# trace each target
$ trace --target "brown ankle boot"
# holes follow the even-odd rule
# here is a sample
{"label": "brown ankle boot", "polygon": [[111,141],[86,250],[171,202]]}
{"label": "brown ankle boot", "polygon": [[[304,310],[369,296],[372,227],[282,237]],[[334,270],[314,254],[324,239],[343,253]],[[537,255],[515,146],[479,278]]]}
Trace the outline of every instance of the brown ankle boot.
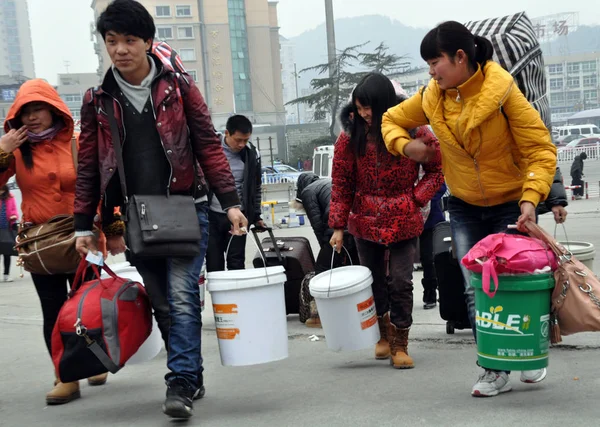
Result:
{"label": "brown ankle boot", "polygon": [[312,317],[308,319],[307,319],[305,323],[305,326],[311,328],[321,328],[322,326],[321,322],[319,317]]}
{"label": "brown ankle boot", "polygon": [[99,386],[103,385],[107,382],[108,373],[98,375],[88,378],[88,384],[91,386]]}
{"label": "brown ankle boot", "polygon": [[389,334],[391,354],[391,361],[390,361],[394,368],[399,369],[405,369],[414,368],[414,363],[412,358],[408,354],[407,350],[408,344],[409,328],[404,329],[398,328],[393,324],[390,323],[389,330]]}
{"label": "brown ankle boot", "polygon": [[63,383],[57,380],[54,387],[46,396],[46,403],[49,405],[57,405],[69,403],[73,400],[80,398],[79,381],[67,383]]}
{"label": "brown ankle boot", "polygon": [[388,312],[385,315],[378,317],[378,324],[380,332],[380,339],[376,345],[375,350],[375,355],[376,359],[381,360],[388,359],[390,356],[390,345],[388,337],[388,333],[390,322],[390,317]]}

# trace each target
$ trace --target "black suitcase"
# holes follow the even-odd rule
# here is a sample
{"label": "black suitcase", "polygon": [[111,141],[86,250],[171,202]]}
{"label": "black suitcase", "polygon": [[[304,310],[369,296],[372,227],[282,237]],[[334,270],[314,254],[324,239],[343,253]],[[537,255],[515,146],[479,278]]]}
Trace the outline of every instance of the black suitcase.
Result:
{"label": "black suitcase", "polygon": [[[281,237],[276,239],[271,228],[265,229],[269,234],[268,238],[263,239],[262,244],[259,241],[256,227],[252,231],[257,243],[262,249],[266,260],[267,266],[273,266],[282,265],[285,269],[287,280],[284,286],[285,294],[286,310],[287,314],[294,313],[299,313],[299,309],[300,303],[299,298],[302,281],[307,274],[315,270],[315,259],[308,239],[303,237]],[[264,267],[264,263],[260,253],[257,252],[253,260],[253,265],[255,268]]]}
{"label": "black suitcase", "polygon": [[447,321],[446,326],[446,332],[453,335],[456,329],[471,329],[465,298],[464,278],[457,259],[452,252],[451,231],[449,222],[441,222],[435,226],[433,234],[434,263],[438,284],[440,317]]}

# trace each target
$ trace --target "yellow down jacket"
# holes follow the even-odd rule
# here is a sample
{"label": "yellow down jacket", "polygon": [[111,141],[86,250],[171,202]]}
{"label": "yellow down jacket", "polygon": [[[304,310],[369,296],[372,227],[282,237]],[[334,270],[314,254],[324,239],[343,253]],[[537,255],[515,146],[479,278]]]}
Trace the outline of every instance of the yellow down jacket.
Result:
{"label": "yellow down jacket", "polygon": [[453,195],[470,204],[480,206],[493,206],[516,200],[532,202],[536,206],[547,197],[552,184],[556,166],[556,149],[552,142],[550,134],[537,112],[528,102],[515,83],[512,76],[497,63],[490,61],[468,80],[458,88],[445,91],[439,88],[437,81],[433,80],[419,93],[385,113],[382,122],[382,131],[387,148],[393,155],[404,155],[404,148],[411,141],[407,130],[429,123],[440,142],[443,170],[447,184]]}

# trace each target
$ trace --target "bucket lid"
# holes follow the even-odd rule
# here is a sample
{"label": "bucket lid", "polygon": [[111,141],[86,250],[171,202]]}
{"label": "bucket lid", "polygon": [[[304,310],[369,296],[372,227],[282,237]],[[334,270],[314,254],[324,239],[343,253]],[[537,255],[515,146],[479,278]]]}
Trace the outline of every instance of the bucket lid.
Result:
{"label": "bucket lid", "polygon": [[570,242],[562,241],[558,242],[563,246],[575,256],[582,254],[589,253],[595,253],[595,249],[593,244],[588,242],[576,241],[568,241]]}
{"label": "bucket lid", "polygon": [[373,281],[371,272],[367,267],[361,266],[346,266],[323,272],[311,279],[309,287],[311,295],[316,298],[335,298],[350,295],[358,292],[370,286]]}
{"label": "bucket lid", "polygon": [[[511,275],[498,275],[498,292],[509,291],[507,292],[522,291],[529,292],[530,291],[547,290],[555,287],[554,276],[548,273],[543,274],[533,274]],[[477,289],[482,289],[482,275],[479,273],[471,273],[471,285]],[[491,279],[490,285],[493,290],[494,284]]]}
{"label": "bucket lid", "polygon": [[[137,273],[137,269],[128,262],[123,262],[119,263],[109,264],[108,267],[117,275],[129,272],[132,272]],[[109,277],[108,273],[104,271],[102,271],[101,277],[104,278]]]}
{"label": "bucket lid", "polygon": [[212,272],[207,273],[206,282],[208,291],[213,292],[226,291],[252,288],[282,284],[287,281],[284,266],[272,266],[272,267]]}

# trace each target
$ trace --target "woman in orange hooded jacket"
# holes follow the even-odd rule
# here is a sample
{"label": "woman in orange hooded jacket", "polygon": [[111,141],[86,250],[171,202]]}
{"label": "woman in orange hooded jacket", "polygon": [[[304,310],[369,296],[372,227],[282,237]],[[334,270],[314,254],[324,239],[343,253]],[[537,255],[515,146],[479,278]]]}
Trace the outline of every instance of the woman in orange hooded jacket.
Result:
{"label": "woman in orange hooded jacket", "polygon": [[[74,123],[69,109],[52,86],[40,79],[26,81],[21,87],[9,111],[4,125],[6,134],[0,140],[0,185],[4,185],[13,174],[22,193],[22,223],[41,224],[58,215],[73,214],[76,173],[75,160],[77,147],[73,142]],[[74,274],[41,275],[32,273],[31,276],[40,300],[43,314],[43,330],[47,348],[51,355],[51,335],[60,310],[67,297],[67,284],[73,282]],[[63,383],[57,377],[54,388],[46,395],[47,404],[62,404],[80,397],[79,382]],[[106,374],[88,379],[91,385],[103,385],[106,381]]]}

